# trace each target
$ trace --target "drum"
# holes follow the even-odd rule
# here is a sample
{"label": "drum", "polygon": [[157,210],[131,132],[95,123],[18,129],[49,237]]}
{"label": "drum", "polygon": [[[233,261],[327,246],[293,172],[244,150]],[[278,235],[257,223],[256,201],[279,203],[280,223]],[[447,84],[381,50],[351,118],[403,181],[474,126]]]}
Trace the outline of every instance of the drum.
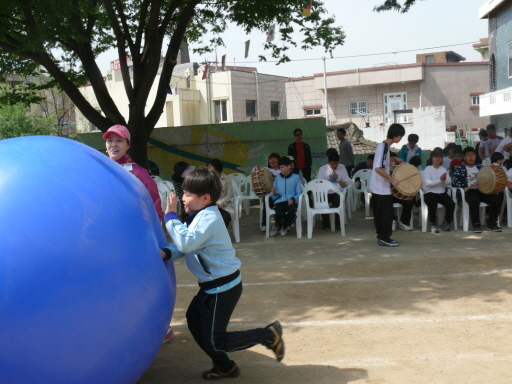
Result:
{"label": "drum", "polygon": [[478,188],[481,192],[488,195],[493,194],[501,193],[505,188],[507,184],[507,180],[506,173],[501,167],[497,166],[485,166],[478,171],[476,179]]}
{"label": "drum", "polygon": [[274,183],[272,173],[266,168],[258,169],[252,172],[251,175],[252,187],[255,194],[260,197],[265,197],[269,193],[270,193]]}
{"label": "drum", "polygon": [[417,168],[410,164],[402,163],[391,167],[390,172],[391,176],[396,179],[400,181],[399,185],[395,187],[392,186],[391,189],[392,194],[399,199],[404,200],[409,200],[413,198],[419,191],[422,185],[422,180],[421,175]]}

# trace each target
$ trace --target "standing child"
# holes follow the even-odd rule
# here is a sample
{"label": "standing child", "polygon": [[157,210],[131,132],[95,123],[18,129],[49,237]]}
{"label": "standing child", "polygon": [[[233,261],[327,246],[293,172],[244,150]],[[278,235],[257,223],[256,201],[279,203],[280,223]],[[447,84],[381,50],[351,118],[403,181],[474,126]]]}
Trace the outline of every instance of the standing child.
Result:
{"label": "standing child", "polygon": [[417,156],[421,159],[422,155],[421,149],[417,144],[419,140],[419,136],[416,134],[410,134],[408,137],[408,144],[403,145],[399,153],[399,157],[402,161],[409,164],[412,157]]}
{"label": "standing child", "polygon": [[372,171],[370,187],[372,192],[372,201],[374,217],[374,221],[379,245],[393,247],[399,246],[398,242],[390,238],[392,232],[393,210],[393,197],[391,193],[390,185],[397,186],[400,182],[389,174],[390,162],[390,146],[399,142],[405,134],[405,130],[403,126],[399,124],[392,124],[388,130],[386,140],[379,144],[377,148],[374,160],[374,166]]}
{"label": "standing child", "polygon": [[264,328],[233,332],[227,332],[227,327],[231,316],[242,293],[242,281],[239,269],[241,262],[236,256],[227,230],[216,204],[221,192],[220,180],[210,169],[202,168],[191,172],[183,182],[184,209],[190,214],[183,225],[176,214],[177,199],[174,193],[169,194],[165,217],[166,227],[174,243],[162,250],[166,259],[176,259],[184,256],[189,270],[198,278],[200,289],[189,305],[186,315],[188,327],[198,345],[212,360],[214,368],[201,374],[204,379],[213,380],[238,377],[241,373],[235,362],[229,359],[227,353],[252,347],[258,344],[262,344],[274,352],[278,361],[282,360],[285,350],[281,326],[278,320]]}
{"label": "standing child", "polygon": [[283,156],[279,161],[279,165],[281,172],[274,181],[274,186],[272,189],[272,199],[274,203],[275,217],[275,222],[274,226],[270,232],[269,236],[274,236],[281,230],[281,236],[285,236],[296,219],[296,215],[299,197],[301,193],[300,177],[292,172],[291,160],[287,156]]}

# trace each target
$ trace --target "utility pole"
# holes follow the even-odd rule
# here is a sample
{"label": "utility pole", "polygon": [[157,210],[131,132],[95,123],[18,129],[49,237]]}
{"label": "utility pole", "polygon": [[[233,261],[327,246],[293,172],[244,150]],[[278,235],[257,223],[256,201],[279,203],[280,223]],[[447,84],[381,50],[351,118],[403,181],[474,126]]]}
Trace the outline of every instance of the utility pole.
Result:
{"label": "utility pole", "polygon": [[328,128],[329,124],[330,126],[329,113],[328,97],[327,90],[326,69],[326,59],[327,58],[323,57],[324,65],[324,93],[325,99],[326,119],[326,125]]}

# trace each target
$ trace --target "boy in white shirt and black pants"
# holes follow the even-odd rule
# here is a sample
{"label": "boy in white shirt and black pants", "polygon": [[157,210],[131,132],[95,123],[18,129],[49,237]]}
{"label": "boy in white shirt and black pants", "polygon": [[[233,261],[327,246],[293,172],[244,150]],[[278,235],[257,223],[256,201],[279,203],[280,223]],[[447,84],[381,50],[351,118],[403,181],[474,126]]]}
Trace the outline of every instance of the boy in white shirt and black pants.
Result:
{"label": "boy in white shirt and black pants", "polygon": [[393,197],[391,193],[391,185],[396,186],[400,183],[390,175],[390,146],[399,142],[405,134],[405,130],[403,126],[399,124],[392,124],[388,130],[386,139],[378,145],[375,155],[370,185],[372,193],[372,202],[374,217],[374,223],[376,228],[378,243],[381,246],[395,247],[400,245],[397,241],[391,239],[393,215]]}

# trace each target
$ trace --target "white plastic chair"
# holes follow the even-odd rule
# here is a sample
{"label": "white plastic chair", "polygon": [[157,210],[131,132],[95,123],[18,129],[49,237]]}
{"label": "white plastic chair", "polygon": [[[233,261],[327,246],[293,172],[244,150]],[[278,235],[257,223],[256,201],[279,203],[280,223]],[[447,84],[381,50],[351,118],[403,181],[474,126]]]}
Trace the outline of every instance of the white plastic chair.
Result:
{"label": "white plastic chair", "polygon": [[[329,190],[333,190],[331,181],[320,179],[316,179],[309,182],[301,195],[297,212],[300,215],[302,204],[306,204],[307,210],[307,230],[308,238],[312,238],[314,220],[314,216],[318,214],[329,214],[330,220],[331,231],[335,232],[335,219],[334,214],[338,214],[340,218],[341,235],[345,237],[345,202],[347,191],[347,187],[342,193],[334,189],[334,193],[340,194],[340,207],[329,208],[328,195]],[[302,232],[301,217],[299,216],[297,220],[297,233],[299,238],[302,237]],[[309,202],[308,192],[312,193],[314,208],[311,208]]]}
{"label": "white plastic chair", "polygon": [[[245,210],[246,215],[249,215],[250,207],[250,200],[259,200],[260,206],[260,224],[262,221],[262,215],[263,210],[264,198],[259,196],[255,195],[253,189],[251,176],[246,176],[244,181],[239,184],[240,190],[241,191],[239,199],[239,203]],[[242,212],[242,208],[240,211],[240,217]]]}
{"label": "white plastic chair", "polygon": [[[421,201],[420,216],[420,220],[421,224],[422,232],[427,232],[428,208],[424,200],[424,193],[421,188],[419,192]],[[446,210],[443,204],[437,203],[437,218],[444,217]],[[458,229],[456,213],[457,213],[457,202],[455,198],[455,207],[453,219],[454,230]],[[452,190],[448,189],[448,193],[451,197],[452,193]]]}
{"label": "white plastic chair", "polygon": [[[362,194],[365,196],[366,216],[369,216],[369,204],[366,202],[369,189],[372,170],[364,169],[365,170],[360,170],[355,173],[352,178],[354,182],[351,189],[352,195],[352,206],[353,212],[360,207],[360,202],[359,195]],[[355,181],[356,178],[360,178],[360,185],[358,189]]]}
{"label": "white plastic chair", "polygon": [[[275,215],[275,210],[269,207],[269,200],[273,194],[269,192],[265,197],[264,201],[266,209],[266,238],[269,238],[269,233],[271,225],[270,224],[270,219],[271,215]],[[303,193],[299,197],[298,206],[296,216],[296,222],[291,226],[295,225],[297,233],[297,238],[301,238],[301,204]],[[260,221],[261,223],[262,210],[260,205]],[[301,192],[303,192],[304,188],[302,184],[300,184]]]}
{"label": "white plastic chair", "polygon": [[158,181],[156,182],[161,201],[162,209],[164,213],[167,205],[167,198],[169,194],[171,191],[168,185],[167,185],[162,181]]}
{"label": "white plastic chair", "polygon": [[505,189],[504,202],[506,203],[507,209],[507,225],[509,228],[512,227],[512,194],[508,188],[507,186]]}
{"label": "white plastic chair", "polygon": [[227,176],[236,184],[239,185],[243,182],[245,181],[246,177],[244,174],[240,173],[232,173]]}
{"label": "white plastic chair", "polygon": [[[400,221],[401,212],[403,208],[402,204],[394,202],[393,205],[393,209],[396,209],[397,211],[396,218],[397,216],[397,221]],[[413,212],[411,212],[411,217],[409,225],[413,230]],[[398,223],[397,224],[398,226]]]}
{"label": "white plastic chair", "polygon": [[235,238],[235,242],[238,243],[240,242],[240,225],[239,220],[240,216],[239,201],[238,202],[239,197],[234,194],[231,200],[234,208],[234,216],[231,222],[232,227],[234,236]]}
{"label": "white plastic chair", "polygon": [[[463,231],[469,231],[469,206],[465,199],[465,194],[463,188],[452,187],[452,197],[457,205],[457,191],[459,189],[462,202],[461,207],[461,216],[460,220],[462,221]],[[480,202],[480,208],[479,212],[480,216],[480,222],[482,225],[485,221],[485,209],[489,205],[483,202]],[[501,214],[497,222],[500,223],[501,221]]]}

